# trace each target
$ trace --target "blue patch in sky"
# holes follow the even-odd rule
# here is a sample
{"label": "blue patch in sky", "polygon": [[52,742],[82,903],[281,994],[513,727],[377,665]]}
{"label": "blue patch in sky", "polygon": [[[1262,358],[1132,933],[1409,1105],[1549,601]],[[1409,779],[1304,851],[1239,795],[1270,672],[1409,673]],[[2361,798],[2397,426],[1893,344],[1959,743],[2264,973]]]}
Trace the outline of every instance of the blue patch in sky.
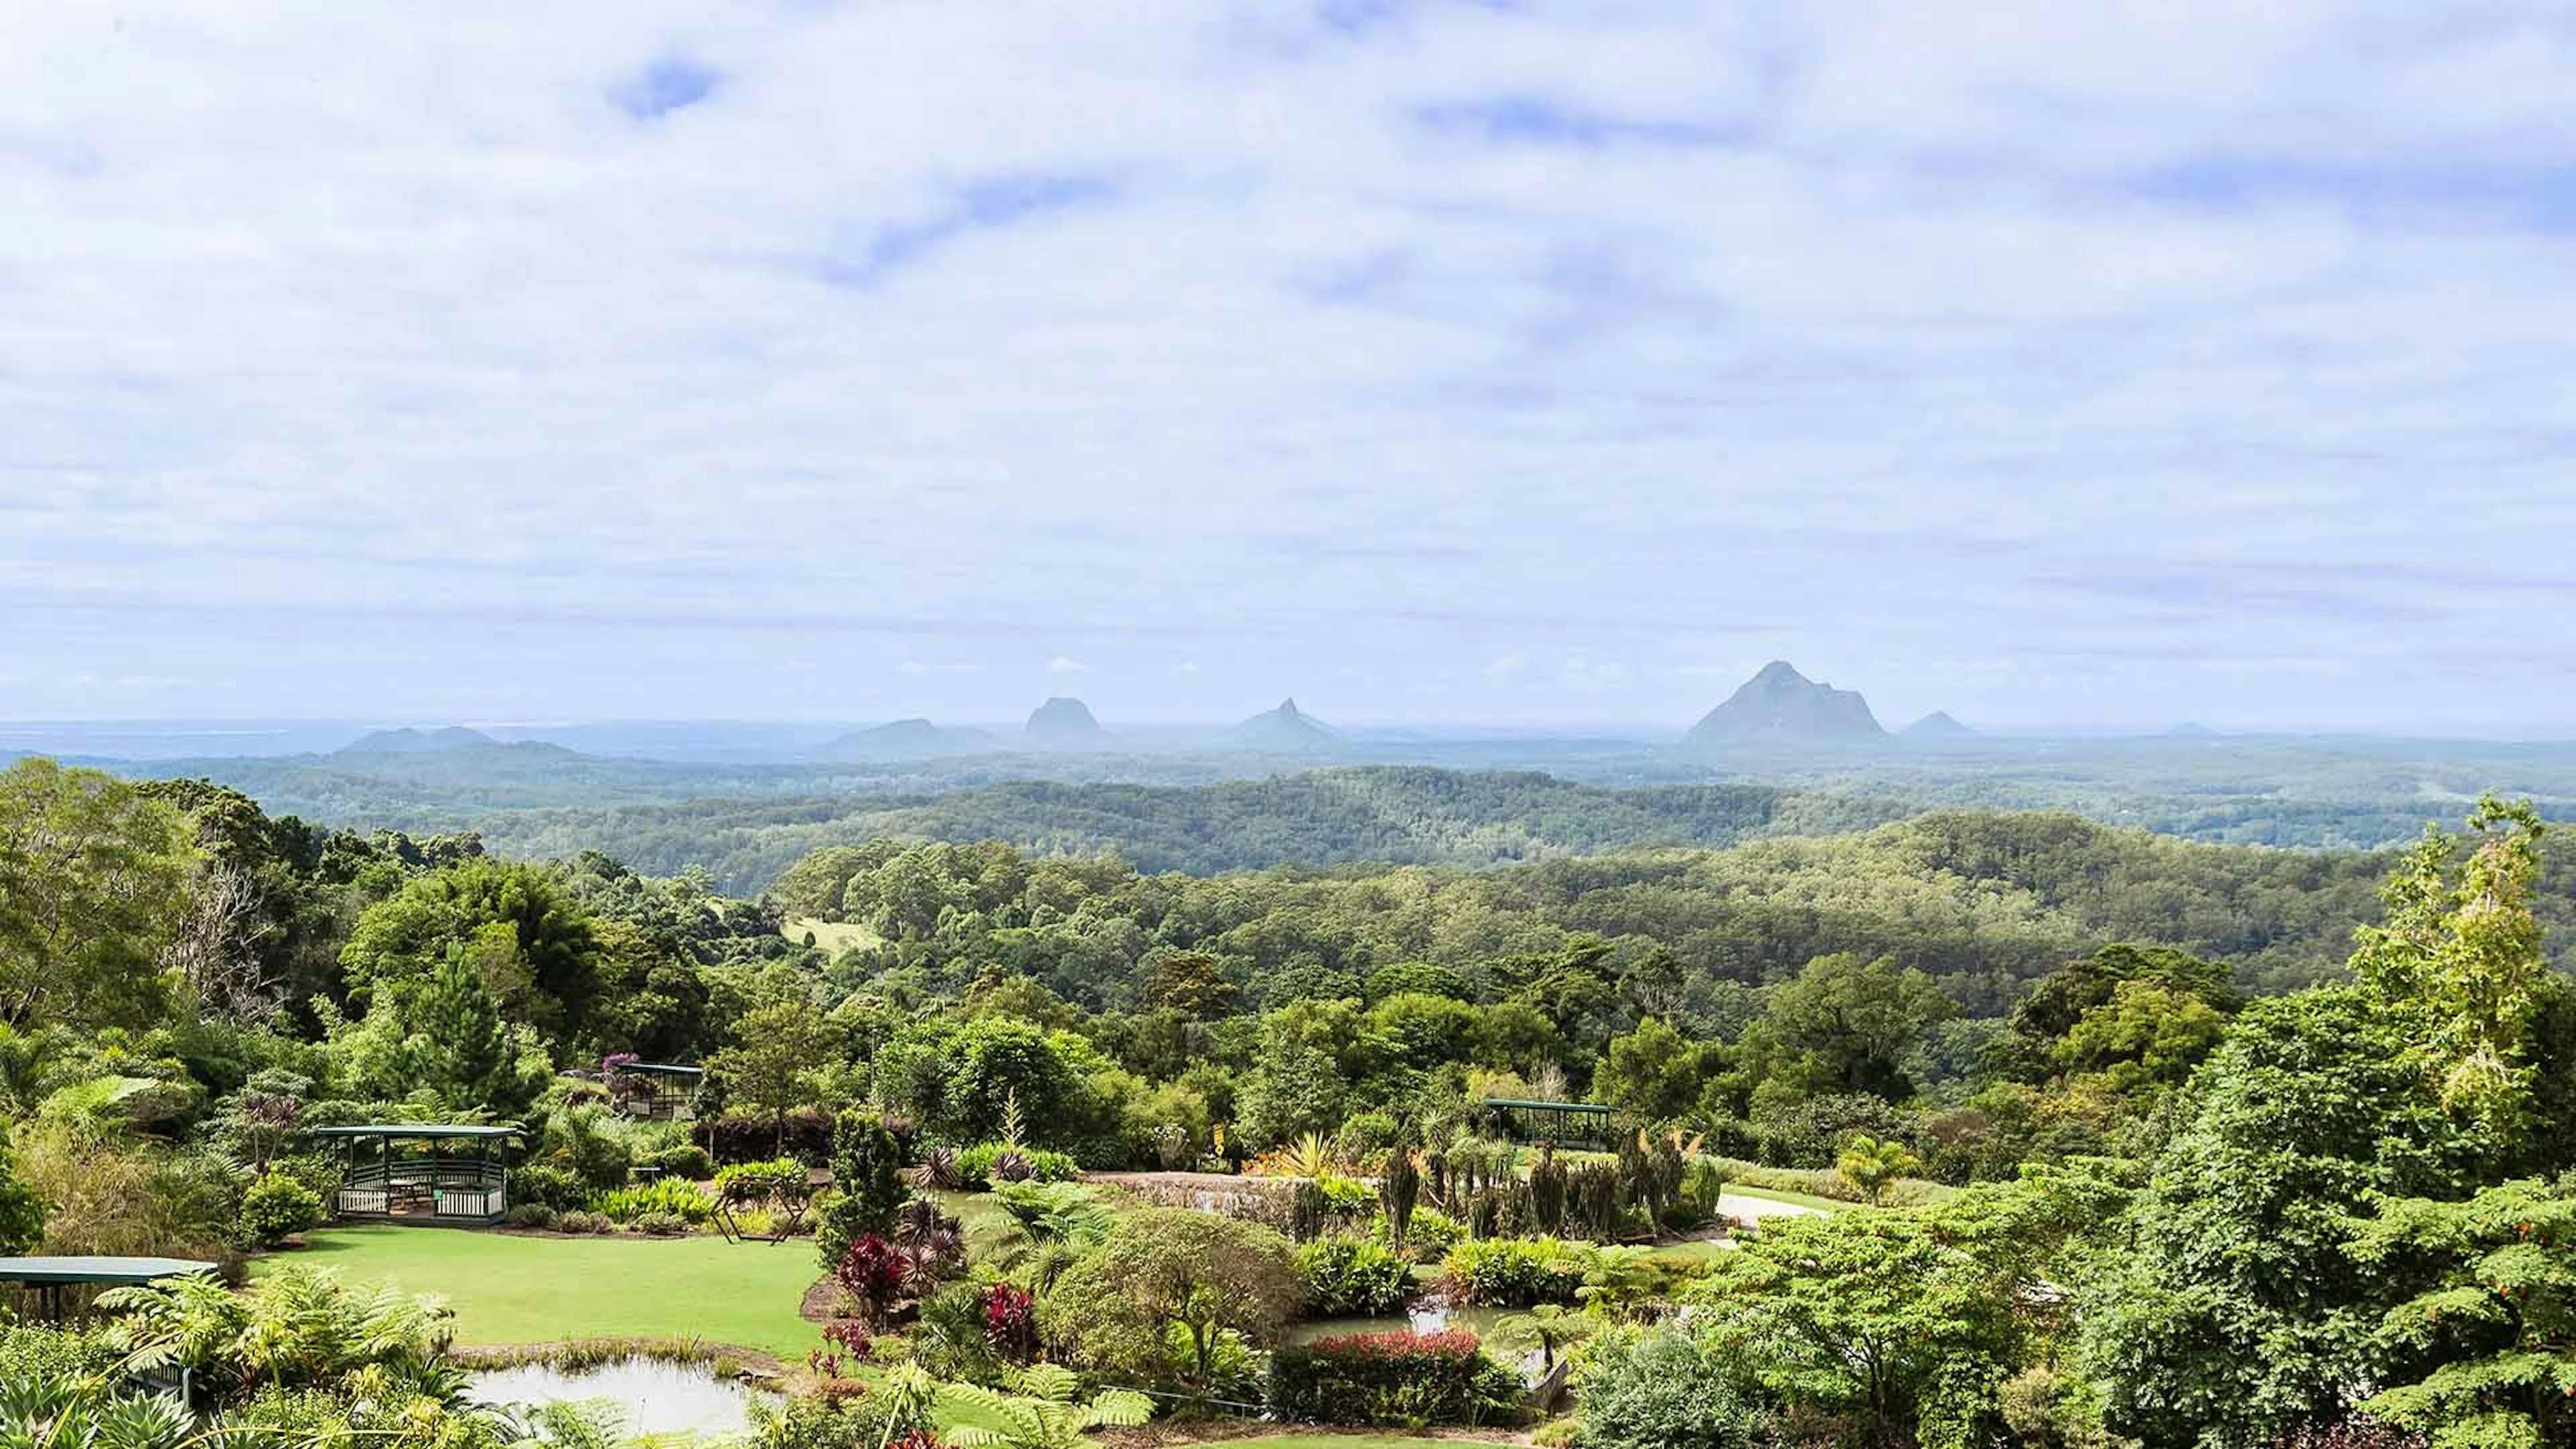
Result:
{"label": "blue patch in sky", "polygon": [[826,257],[814,273],[831,286],[865,288],[960,236],[972,232],[1004,229],[1024,218],[1106,199],[1115,193],[1113,186],[1097,177],[1038,173],[989,177],[958,187],[948,205],[924,219],[884,226],[871,233],[854,258],[838,255]]}
{"label": "blue patch in sky", "polygon": [[713,92],[721,76],[715,70],[676,56],[663,56],[610,88],[608,99],[622,111],[639,120],[653,120],[701,101]]}
{"label": "blue patch in sky", "polygon": [[2505,167],[2460,160],[2436,164],[2401,161],[2377,165],[2346,165],[2248,155],[2219,154],[2195,158],[2126,178],[2124,189],[2154,201],[2212,211],[2235,211],[2282,203],[2325,203],[2361,221],[2391,224],[2445,220],[2463,215],[2491,218],[2527,229],[2554,232],[2576,229],[2576,166]]}
{"label": "blue patch in sky", "polygon": [[1493,100],[1423,107],[1415,113],[1417,121],[1435,131],[1474,136],[1499,143],[1533,145],[1565,145],[1594,148],[1629,142],[1682,147],[1739,146],[1755,139],[1751,126],[1621,117],[1571,110],[1532,97],[1506,97]]}

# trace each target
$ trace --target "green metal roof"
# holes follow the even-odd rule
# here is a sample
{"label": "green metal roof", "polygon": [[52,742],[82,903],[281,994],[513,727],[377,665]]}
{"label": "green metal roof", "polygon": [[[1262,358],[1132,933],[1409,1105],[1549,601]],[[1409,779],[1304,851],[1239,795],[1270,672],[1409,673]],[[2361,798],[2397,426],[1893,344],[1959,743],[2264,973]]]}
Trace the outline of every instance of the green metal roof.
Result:
{"label": "green metal roof", "polygon": [[1604,1104],[1557,1102],[1514,1099],[1488,1098],[1483,1105],[1493,1107],[1558,1111],[1581,1114],[1608,1115],[1615,1113],[1616,1109]]}
{"label": "green metal roof", "polygon": [[154,1257],[64,1256],[0,1257],[0,1281],[32,1286],[88,1284],[137,1285],[169,1277],[212,1271],[218,1266],[213,1262]]}
{"label": "green metal roof", "polygon": [[401,1139],[487,1139],[520,1136],[523,1130],[515,1125],[425,1124],[405,1123],[337,1126],[312,1129],[313,1136]]}

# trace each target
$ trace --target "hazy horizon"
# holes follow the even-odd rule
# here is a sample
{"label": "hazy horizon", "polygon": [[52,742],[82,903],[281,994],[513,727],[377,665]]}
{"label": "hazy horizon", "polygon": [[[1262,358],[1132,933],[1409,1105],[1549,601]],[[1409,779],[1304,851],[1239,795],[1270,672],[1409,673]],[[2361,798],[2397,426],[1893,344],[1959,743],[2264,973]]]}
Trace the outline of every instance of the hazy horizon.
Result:
{"label": "hazy horizon", "polygon": [[1080,695],[1105,722],[1237,720],[1286,696],[1336,724],[1682,730],[1770,657],[1866,696],[1890,729],[1937,708],[1988,731],[2216,729],[2532,739],[2576,732],[2576,585],[2545,542],[2576,536],[2565,378],[2576,355],[2568,244],[2576,228],[2576,24],[2562,8],[2062,7],[1497,6],[1387,3],[1146,5],[1125,22],[981,7],[31,8],[0,68],[0,718],[1017,720],[1048,694]]}

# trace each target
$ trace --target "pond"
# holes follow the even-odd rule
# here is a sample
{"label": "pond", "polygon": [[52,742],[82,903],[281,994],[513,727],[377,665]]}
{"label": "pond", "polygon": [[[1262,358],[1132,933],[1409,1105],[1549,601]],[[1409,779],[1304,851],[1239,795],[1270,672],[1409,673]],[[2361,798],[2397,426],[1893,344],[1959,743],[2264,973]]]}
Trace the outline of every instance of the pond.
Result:
{"label": "pond", "polygon": [[733,1379],[718,1377],[710,1365],[635,1357],[572,1370],[537,1364],[478,1371],[468,1376],[470,1398],[487,1405],[606,1401],[622,1412],[626,1436],[696,1433],[726,1434],[748,1427],[748,1408],[762,1392]]}

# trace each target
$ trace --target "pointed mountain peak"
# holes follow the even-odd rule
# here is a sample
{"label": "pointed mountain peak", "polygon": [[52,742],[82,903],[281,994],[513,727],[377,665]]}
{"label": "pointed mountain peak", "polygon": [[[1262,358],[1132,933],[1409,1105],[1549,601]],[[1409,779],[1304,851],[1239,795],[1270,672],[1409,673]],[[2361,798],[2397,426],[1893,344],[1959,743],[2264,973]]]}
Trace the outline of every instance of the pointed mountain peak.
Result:
{"label": "pointed mountain peak", "polygon": [[1947,739],[1976,737],[1979,732],[1967,726],[1945,711],[1936,710],[1922,717],[1906,727],[1901,733],[1906,737],[1920,739]]}
{"label": "pointed mountain peak", "polygon": [[1884,732],[1860,694],[1808,679],[1786,661],[1774,659],[1693,727],[1684,742],[1703,745],[1737,742],[1804,743],[1850,741],[1883,737]]}
{"label": "pointed mountain peak", "polygon": [[1309,753],[1342,749],[1343,743],[1337,734],[1319,721],[1300,711],[1292,696],[1274,709],[1252,716],[1227,731],[1227,741],[1237,747],[1275,753]]}

